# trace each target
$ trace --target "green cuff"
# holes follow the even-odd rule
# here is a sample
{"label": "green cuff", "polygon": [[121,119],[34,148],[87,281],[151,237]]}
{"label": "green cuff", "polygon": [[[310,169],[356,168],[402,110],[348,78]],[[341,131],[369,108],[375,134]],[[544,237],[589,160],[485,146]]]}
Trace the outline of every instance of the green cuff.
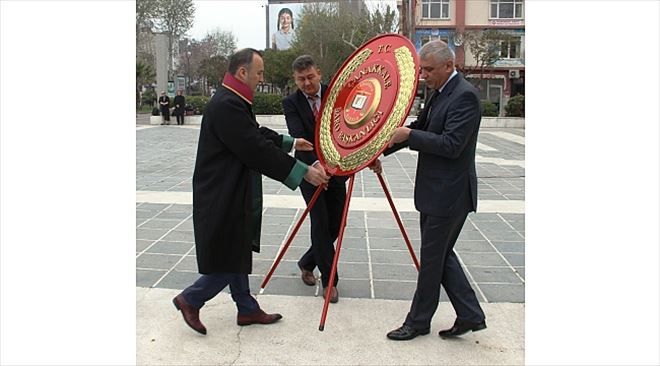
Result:
{"label": "green cuff", "polygon": [[297,159],[293,167],[289,174],[283,183],[285,185],[292,190],[295,190],[300,184],[304,176],[308,172],[309,166]]}
{"label": "green cuff", "polygon": [[282,140],[282,147],[281,147],[284,152],[290,152],[293,146],[294,140],[294,138],[288,135],[282,135],[283,139]]}

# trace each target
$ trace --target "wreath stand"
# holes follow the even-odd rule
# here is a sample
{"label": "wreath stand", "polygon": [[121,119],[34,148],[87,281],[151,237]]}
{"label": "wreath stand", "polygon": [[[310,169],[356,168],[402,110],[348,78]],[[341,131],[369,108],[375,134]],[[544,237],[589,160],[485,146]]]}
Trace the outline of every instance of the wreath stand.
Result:
{"label": "wreath stand", "polygon": [[[298,231],[302,223],[317,200],[320,193],[324,188],[324,185],[319,185],[309,203],[290,234],[284,245],[279,252],[270,270],[264,279],[261,285],[260,294],[263,294],[265,288]],[[331,269],[329,283],[334,283],[336,275],[336,271],[341,249],[344,232],[346,224],[350,201],[352,196],[355,174],[355,172],[349,176],[349,186],[347,192],[340,224],[335,253]],[[419,264],[407,234],[382,175],[378,172],[377,176],[389,203],[390,207],[405,241],[413,262],[419,272]],[[319,332],[324,330],[330,298],[330,292],[333,286],[327,286],[322,314],[319,326]]]}

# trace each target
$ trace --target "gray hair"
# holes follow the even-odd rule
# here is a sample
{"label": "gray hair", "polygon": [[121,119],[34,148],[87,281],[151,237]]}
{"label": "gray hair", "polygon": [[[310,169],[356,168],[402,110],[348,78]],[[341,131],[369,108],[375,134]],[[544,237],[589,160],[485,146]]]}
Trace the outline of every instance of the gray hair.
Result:
{"label": "gray hair", "polygon": [[311,67],[316,67],[316,64],[313,59],[310,55],[301,55],[294,60],[292,64],[292,68],[294,72],[301,72],[306,70],[310,68]]}
{"label": "gray hair", "polygon": [[439,63],[449,60],[455,61],[455,56],[454,51],[450,49],[446,43],[438,39],[439,40],[434,40],[427,43],[422,47],[419,53],[420,59],[427,59],[432,56],[434,60]]}

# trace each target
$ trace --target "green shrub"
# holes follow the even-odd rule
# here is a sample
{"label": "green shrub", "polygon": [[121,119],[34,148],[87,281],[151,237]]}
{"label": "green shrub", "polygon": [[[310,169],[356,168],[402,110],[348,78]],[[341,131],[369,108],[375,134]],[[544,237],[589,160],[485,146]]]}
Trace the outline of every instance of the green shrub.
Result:
{"label": "green shrub", "polygon": [[[157,98],[155,92],[152,90],[146,90],[146,91],[142,93],[142,105],[144,106],[148,106],[150,107],[156,103]],[[151,108],[149,108],[149,111],[151,111]]]}
{"label": "green shrub", "polygon": [[252,107],[255,115],[259,114],[272,115],[283,114],[282,103],[283,97],[279,95],[275,94],[255,93]]}
{"label": "green shrub", "polygon": [[[252,108],[255,114],[283,114],[282,103],[283,96],[274,94],[256,93],[254,97]],[[205,110],[210,98],[205,96],[186,96],[186,103],[191,105],[197,114],[204,114]]]}
{"label": "green shrub", "polygon": [[482,111],[483,109],[482,116],[485,117],[497,117],[499,114],[498,108],[493,102],[487,101],[483,100],[485,101],[482,101]]}
{"label": "green shrub", "polygon": [[193,108],[194,109],[196,114],[204,114],[205,110],[210,98],[205,96],[190,96],[186,97],[186,104],[190,104]]}
{"label": "green shrub", "polygon": [[524,102],[524,95],[517,95],[510,98],[506,106],[505,107],[506,115],[513,117],[524,117],[525,113]]}

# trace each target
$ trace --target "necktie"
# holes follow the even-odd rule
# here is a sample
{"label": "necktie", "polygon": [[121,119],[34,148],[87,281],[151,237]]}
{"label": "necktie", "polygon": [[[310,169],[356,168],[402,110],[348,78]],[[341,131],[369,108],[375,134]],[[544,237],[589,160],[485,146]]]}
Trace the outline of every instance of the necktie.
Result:
{"label": "necktie", "polygon": [[316,118],[317,115],[319,111],[318,108],[316,101],[319,98],[315,95],[311,96],[307,96],[308,100],[309,100],[314,117]]}
{"label": "necktie", "polygon": [[425,104],[425,107],[422,113],[423,117],[423,119],[420,124],[419,127],[420,130],[426,130],[426,126],[428,125],[428,118],[430,114],[432,109],[432,105],[439,94],[438,90],[433,90],[433,94],[430,96]]}
{"label": "necktie", "polygon": [[437,90],[433,90],[433,93],[429,98],[426,104],[427,106],[428,104],[427,112],[427,116],[431,113],[432,105],[432,104],[439,93],[439,91]]}

